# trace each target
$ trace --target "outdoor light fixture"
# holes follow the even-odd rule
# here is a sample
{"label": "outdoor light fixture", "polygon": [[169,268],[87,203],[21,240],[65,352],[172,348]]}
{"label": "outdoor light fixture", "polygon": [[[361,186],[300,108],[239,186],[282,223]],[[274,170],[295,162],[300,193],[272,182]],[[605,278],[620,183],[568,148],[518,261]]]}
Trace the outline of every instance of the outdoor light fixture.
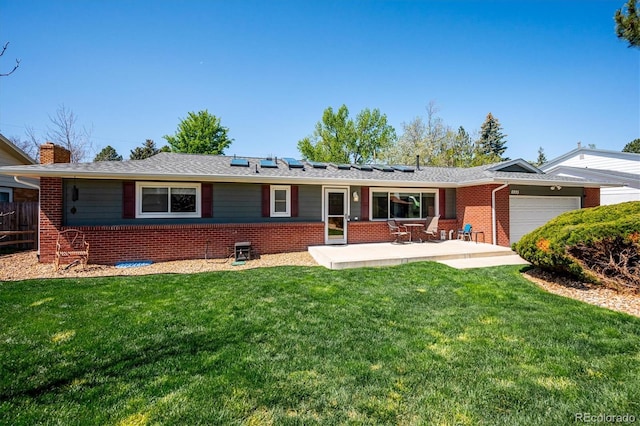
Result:
{"label": "outdoor light fixture", "polygon": [[353,199],[354,202],[358,202],[359,200],[359,196],[357,192],[358,191],[354,191],[352,195]]}
{"label": "outdoor light fixture", "polygon": [[561,186],[557,185],[553,186],[552,186],[549,188],[553,191],[554,190],[561,190],[562,188]]}

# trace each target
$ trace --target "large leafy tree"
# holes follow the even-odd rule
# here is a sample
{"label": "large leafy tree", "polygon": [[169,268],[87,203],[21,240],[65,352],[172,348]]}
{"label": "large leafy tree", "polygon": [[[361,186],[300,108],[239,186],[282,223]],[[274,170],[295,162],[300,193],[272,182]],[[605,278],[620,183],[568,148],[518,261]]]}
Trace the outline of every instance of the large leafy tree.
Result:
{"label": "large leafy tree", "polygon": [[397,139],[394,128],[387,123],[387,117],[377,109],[372,110],[364,109],[356,116],[355,121],[349,117],[349,112],[346,105],[342,105],[335,113],[332,107],[326,108],[321,121],[317,122],[313,135],[306,137],[298,142],[298,149],[303,157],[312,161],[316,161],[360,164],[370,162],[379,156],[380,152],[388,147]]}
{"label": "large leafy tree", "polygon": [[628,41],[630,47],[640,48],[640,17],[636,8],[636,0],[628,0],[626,4],[626,15],[621,8],[615,12],[614,19],[616,26],[615,30],[618,38],[623,39]]}
{"label": "large leafy tree", "polygon": [[640,153],[640,138],[637,138],[625,145],[625,146],[622,151],[624,152],[635,153]]}
{"label": "large leafy tree", "polygon": [[99,152],[94,159],[94,162],[103,161],[122,161],[123,159],[122,155],[119,155],[115,149],[109,145],[108,145]]}
{"label": "large leafy tree", "polygon": [[456,131],[444,122],[442,118],[438,116],[438,108],[432,100],[426,108],[426,117],[417,117],[409,123],[403,123],[403,132],[396,143],[384,152],[384,159],[390,164],[414,164],[416,160],[416,155],[419,155],[421,164],[429,166],[462,167],[470,167],[499,161],[498,157],[492,154],[484,153],[478,144],[473,142],[471,135],[461,125]]}
{"label": "large leafy tree", "polygon": [[209,114],[207,110],[196,112],[189,112],[187,118],[183,119],[179,125],[175,134],[163,136],[167,141],[173,152],[204,154],[224,154],[224,150],[234,141],[228,137],[228,128],[221,125],[221,119],[213,115]]}
{"label": "large leafy tree", "polygon": [[503,155],[507,148],[506,145],[506,135],[502,133],[502,127],[499,122],[500,121],[489,112],[483,124],[481,125],[479,143],[482,152],[487,155],[495,155],[501,159],[505,159]]}
{"label": "large leafy tree", "polygon": [[170,151],[170,148],[166,145],[161,148],[157,148],[154,141],[148,138],[141,147],[136,147],[135,149],[130,151],[130,160],[140,160],[145,159],[154,155],[162,151]]}

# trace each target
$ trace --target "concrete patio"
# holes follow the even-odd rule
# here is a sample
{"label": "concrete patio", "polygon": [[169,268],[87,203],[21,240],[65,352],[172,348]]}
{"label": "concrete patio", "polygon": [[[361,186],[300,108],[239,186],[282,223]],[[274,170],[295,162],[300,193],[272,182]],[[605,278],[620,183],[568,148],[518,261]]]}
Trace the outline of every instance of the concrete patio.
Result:
{"label": "concrete patio", "polygon": [[523,264],[528,264],[509,248],[495,245],[457,240],[447,240],[443,241],[433,241],[422,243],[408,243],[402,244],[384,243],[312,246],[307,250],[319,264],[330,269],[341,269],[377,266],[389,266],[420,261],[437,261],[459,269],[502,265]]}

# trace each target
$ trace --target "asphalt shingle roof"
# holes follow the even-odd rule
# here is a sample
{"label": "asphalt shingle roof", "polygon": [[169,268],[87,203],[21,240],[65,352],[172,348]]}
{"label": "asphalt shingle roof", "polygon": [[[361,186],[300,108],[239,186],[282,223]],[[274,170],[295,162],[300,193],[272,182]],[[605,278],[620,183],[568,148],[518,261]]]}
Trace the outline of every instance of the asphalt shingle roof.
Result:
{"label": "asphalt shingle roof", "polygon": [[526,165],[523,160],[518,160],[468,168],[426,167],[409,167],[412,171],[361,170],[352,166],[348,170],[340,169],[336,165],[328,164],[326,168],[315,168],[310,163],[302,161],[304,167],[289,167],[286,162],[278,158],[276,168],[261,167],[260,161],[265,159],[242,157],[248,160],[249,167],[232,166],[231,162],[236,157],[225,156],[167,153],[160,153],[144,160],[112,161],[85,163],[60,163],[56,164],[0,167],[0,174],[34,177],[60,177],[156,180],[250,182],[260,183],[295,182],[316,184],[392,185],[415,186],[435,185],[453,187],[495,182],[500,183],[524,183],[545,185],[552,183],[579,186],[600,186],[595,182],[590,182],[582,179],[547,175],[541,172],[533,173],[508,172],[499,170],[502,165],[511,165],[520,162]]}

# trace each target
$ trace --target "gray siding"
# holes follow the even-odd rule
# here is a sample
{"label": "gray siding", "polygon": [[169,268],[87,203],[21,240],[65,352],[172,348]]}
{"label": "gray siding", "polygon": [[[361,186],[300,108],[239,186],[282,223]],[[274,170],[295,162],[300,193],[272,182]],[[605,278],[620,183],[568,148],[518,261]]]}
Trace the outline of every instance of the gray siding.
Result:
{"label": "gray siding", "polygon": [[[112,225],[123,223],[122,216],[122,182],[109,180],[95,180],[65,179],[63,183],[64,196],[63,200],[64,204],[63,221],[67,226]],[[72,202],[72,192],[74,185],[78,188],[78,201]],[[75,207],[75,214],[70,211]]]}
{"label": "gray siding", "polygon": [[535,196],[582,196],[584,190],[580,187],[563,187],[559,190],[551,190],[549,186],[535,186],[513,185],[509,185],[510,195]]}
{"label": "gray siding", "polygon": [[[322,191],[319,185],[299,185],[299,216],[295,218],[276,218],[262,217],[262,185],[256,184],[213,183],[213,218],[165,219],[122,219],[122,181],[104,180],[65,179],[63,183],[64,193],[64,213],[63,220],[66,226],[103,226],[129,224],[174,224],[197,223],[238,223],[310,221],[318,221],[322,220],[321,203]],[[72,202],[72,192],[74,184],[78,189],[78,201]],[[75,213],[70,212],[75,206]]]}

